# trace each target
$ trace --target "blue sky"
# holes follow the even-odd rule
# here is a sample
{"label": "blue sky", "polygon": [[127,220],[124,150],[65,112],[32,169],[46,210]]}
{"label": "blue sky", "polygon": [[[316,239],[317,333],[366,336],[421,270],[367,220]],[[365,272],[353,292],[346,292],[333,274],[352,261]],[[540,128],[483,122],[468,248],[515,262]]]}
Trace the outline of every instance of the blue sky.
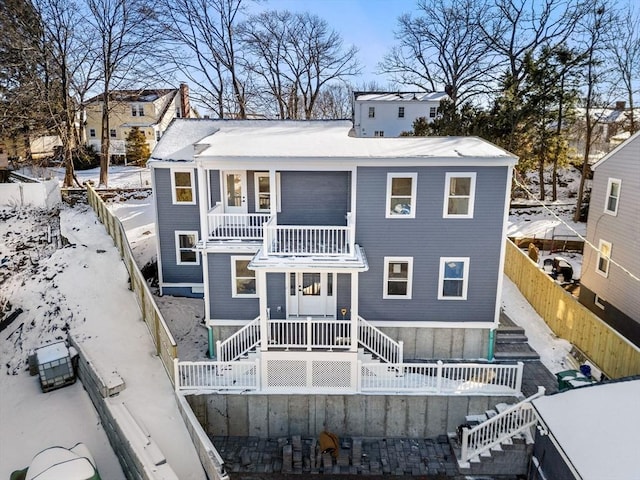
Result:
{"label": "blue sky", "polygon": [[415,12],[416,0],[268,0],[251,9],[259,10],[268,9],[298,12],[307,11],[315,14],[327,21],[329,25],[341,35],[346,45],[355,45],[359,50],[358,57],[363,67],[363,75],[355,81],[357,84],[375,80],[384,87],[388,82],[385,77],[375,75],[376,65],[395,42],[393,32],[397,26],[397,19],[401,14]]}

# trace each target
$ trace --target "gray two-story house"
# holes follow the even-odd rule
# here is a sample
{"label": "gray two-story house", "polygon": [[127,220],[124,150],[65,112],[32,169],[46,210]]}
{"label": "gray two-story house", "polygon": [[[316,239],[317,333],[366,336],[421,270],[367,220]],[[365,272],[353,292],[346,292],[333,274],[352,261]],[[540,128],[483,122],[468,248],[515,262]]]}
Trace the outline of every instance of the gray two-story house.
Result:
{"label": "gray two-story house", "polygon": [[587,227],[587,240],[590,245],[585,248],[581,277],[580,301],[632,342],[640,347],[640,134],[637,133],[592,166],[594,173]]}
{"label": "gray two-story house", "polygon": [[237,334],[265,353],[275,346],[285,348],[322,346],[334,355],[355,353],[358,336],[365,335],[387,361],[399,361],[397,348],[380,346],[388,341],[401,346],[400,357],[407,359],[490,359],[499,315],[505,232],[513,167],[517,160],[513,155],[481,139],[450,137],[355,138],[349,121],[232,121],[176,119],[162,137],[150,160],[155,195],[160,289],[163,295],[204,297],[210,356],[236,358],[236,350],[226,351],[218,344]]}

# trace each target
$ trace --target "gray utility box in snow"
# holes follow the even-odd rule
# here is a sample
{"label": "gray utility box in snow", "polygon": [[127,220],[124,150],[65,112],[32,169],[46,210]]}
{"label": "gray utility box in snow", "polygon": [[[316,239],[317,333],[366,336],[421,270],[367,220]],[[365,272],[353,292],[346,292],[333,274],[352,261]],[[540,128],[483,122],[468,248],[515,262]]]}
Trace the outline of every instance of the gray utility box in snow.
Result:
{"label": "gray utility box in snow", "polygon": [[74,383],[76,380],[73,364],[73,357],[75,357],[75,349],[69,349],[64,341],[63,341],[41,347],[35,350],[34,356],[38,371],[42,391],[47,392]]}

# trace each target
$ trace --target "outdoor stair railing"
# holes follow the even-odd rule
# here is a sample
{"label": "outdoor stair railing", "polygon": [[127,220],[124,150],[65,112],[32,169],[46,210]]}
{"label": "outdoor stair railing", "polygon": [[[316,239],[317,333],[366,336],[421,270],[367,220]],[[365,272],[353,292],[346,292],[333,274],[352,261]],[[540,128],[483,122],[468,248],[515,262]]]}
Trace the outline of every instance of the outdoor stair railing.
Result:
{"label": "outdoor stair railing", "polygon": [[388,336],[361,317],[358,317],[358,343],[368,350],[382,361],[388,363],[403,363],[403,342],[395,340]]}
{"label": "outdoor stair railing", "polygon": [[463,426],[462,433],[462,439],[460,465],[469,467],[469,460],[485,452],[518,434],[538,424],[538,418],[531,401],[544,395],[545,387],[538,387],[538,392],[489,419],[470,429]]}
{"label": "outdoor stair railing", "polygon": [[217,360],[221,362],[232,362],[243,356],[248,352],[256,348],[260,341],[260,317],[258,317],[223,341],[217,341],[216,346]]}

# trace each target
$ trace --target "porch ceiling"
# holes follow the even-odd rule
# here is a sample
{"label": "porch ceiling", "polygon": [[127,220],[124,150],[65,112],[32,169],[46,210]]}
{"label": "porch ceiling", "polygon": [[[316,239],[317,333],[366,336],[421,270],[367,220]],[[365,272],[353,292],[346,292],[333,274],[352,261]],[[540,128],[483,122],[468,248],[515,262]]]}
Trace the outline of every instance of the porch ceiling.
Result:
{"label": "porch ceiling", "polygon": [[303,270],[307,271],[312,270],[338,270],[362,272],[369,269],[368,263],[363,249],[359,245],[355,245],[353,257],[339,256],[266,256],[261,247],[249,264],[249,268],[253,270],[263,269],[272,272],[279,272],[295,270]]}

